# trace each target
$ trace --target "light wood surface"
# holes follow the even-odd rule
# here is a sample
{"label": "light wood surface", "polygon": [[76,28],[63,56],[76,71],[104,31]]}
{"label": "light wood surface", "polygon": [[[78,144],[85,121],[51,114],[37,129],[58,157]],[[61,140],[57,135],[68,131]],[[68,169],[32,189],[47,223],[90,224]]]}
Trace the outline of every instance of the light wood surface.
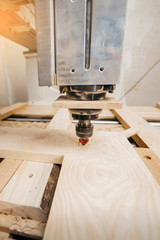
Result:
{"label": "light wood surface", "polygon": [[96,135],[96,144],[86,146],[86,148],[80,147],[78,151],[72,150],[72,155],[65,157],[63,163],[61,172],[57,188],[53,202],[44,236],[44,240],[48,240],[53,239],[58,240],[87,239],[115,239],[119,240],[122,239],[160,239],[160,233],[159,225],[160,221],[160,210],[159,206],[160,194],[160,188],[152,177],[135,151],[123,135],[109,135],[102,133],[98,136]]}
{"label": "light wood surface", "polygon": [[136,113],[142,118],[148,121],[160,121],[160,113],[159,109],[155,108],[157,107],[147,106],[129,106],[131,107],[127,107],[131,110]]}
{"label": "light wood surface", "polygon": [[93,101],[76,101],[67,99],[66,96],[60,96],[57,100],[53,102],[53,107],[54,109],[65,108],[75,108],[88,109],[92,108],[90,109],[112,109],[116,108],[117,109],[122,108],[122,103],[114,98],[105,97],[107,98],[105,100]]}
{"label": "light wood surface", "polygon": [[[48,105],[30,105],[21,110],[19,110],[14,114],[13,114],[14,116],[21,117],[38,118],[53,118],[53,117],[56,113],[57,109],[53,109],[53,107]],[[147,106],[128,106],[129,110],[130,109],[146,120],[149,121],[160,121],[160,112],[158,108],[157,109],[158,105],[157,103],[157,107]],[[108,109],[105,109],[99,116],[100,119],[111,119],[109,120],[115,119],[115,117],[113,113]],[[4,108],[4,106],[0,106],[0,109]],[[37,123],[35,127],[37,126],[38,128],[39,123]],[[24,124],[25,126],[25,123],[21,123]],[[18,125],[20,124],[19,122]],[[12,126],[15,127],[17,126]]]}
{"label": "light wood surface", "polygon": [[[4,120],[6,121],[0,121],[0,127],[6,127],[21,128],[39,128],[44,129],[48,126],[49,122],[40,122],[42,121],[38,122],[34,121],[35,122],[31,121],[14,121],[14,120],[12,121],[8,120],[10,121]],[[27,116],[22,116],[25,117]]]}
{"label": "light wood surface", "polygon": [[150,172],[153,176],[159,185],[160,185],[160,158],[159,158],[155,155],[151,149],[147,148],[136,148],[136,150],[139,155],[149,170]]}
{"label": "light wood surface", "polygon": [[[18,235],[32,238],[33,237],[35,239],[41,239],[43,236],[45,227],[45,223],[42,223],[38,221],[27,219],[23,219],[19,216],[6,215],[0,214],[0,229],[8,232],[11,233]],[[6,238],[7,234],[3,235],[0,231],[0,239],[2,239],[1,237],[5,236]],[[8,236],[9,238],[9,233]]]}
{"label": "light wood surface", "polygon": [[4,119],[13,114],[17,111],[27,106],[27,103],[18,103],[14,104],[10,106],[8,106],[4,108],[0,109],[0,120]]}
{"label": "light wood surface", "polygon": [[23,109],[16,112],[15,115],[20,117],[23,116],[34,118],[52,118],[55,114],[57,110],[53,109],[53,107],[52,106],[44,105],[29,105]]}
{"label": "light wood surface", "polygon": [[[45,154],[41,153],[27,152],[10,150],[8,149],[4,150],[0,149],[0,158],[10,158],[11,161],[8,160],[8,165],[10,162],[10,166],[12,166],[13,162],[12,164],[13,159],[20,160],[22,160],[36,162],[50,163],[55,164],[62,164],[63,158],[63,156],[56,155],[52,154]],[[1,163],[0,166],[1,168]]]}
{"label": "light wood surface", "polygon": [[5,232],[1,231],[0,232],[0,240],[8,240],[6,239],[13,240],[10,238],[9,237],[10,234],[4,231]]}
{"label": "light wood surface", "polygon": [[53,118],[50,122],[47,128],[50,129],[54,129],[57,130],[55,129],[59,130],[57,129],[61,130],[59,129],[64,130],[66,130],[70,128],[72,124],[72,117],[71,117],[69,112],[68,109],[60,108],[62,109],[58,109],[58,110]]}
{"label": "light wood surface", "polygon": [[21,165],[22,161],[22,160],[6,159],[4,159],[4,160],[0,162],[0,193],[14,174],[20,165]]}
{"label": "light wood surface", "polygon": [[41,202],[42,197],[47,183],[53,166],[52,164],[35,162],[31,162],[23,161],[18,169],[8,183],[3,189],[0,194],[0,212],[11,214],[17,214],[23,217],[27,217],[31,219],[43,221],[44,222],[47,218],[47,214],[40,208]]}
{"label": "light wood surface", "polygon": [[124,107],[121,109],[117,109],[113,110],[113,112],[117,118],[126,129],[130,128],[131,127],[136,128],[140,128],[141,130],[141,132],[137,135],[133,137],[134,139],[140,147],[149,147],[160,159],[160,136],[157,132],[155,128],[151,127],[150,124],[143,119],[135,113],[127,108],[128,107]]}
{"label": "light wood surface", "polygon": [[[95,131],[94,136],[86,146],[82,146],[78,145],[78,139],[72,131],[47,130],[35,129],[22,129],[0,128],[0,147],[3,149],[8,149],[17,150],[20,146],[22,152],[30,151],[48,153],[58,155],[64,155],[61,171],[51,209],[44,239],[47,240],[53,239],[57,240],[70,239],[94,239],[108,239],[112,240],[130,239],[147,240],[151,239],[160,240],[160,210],[159,206],[160,198],[160,188],[137,153],[126,138],[135,133],[135,129],[120,133]],[[8,195],[7,189],[4,193]],[[13,189],[13,182],[10,187]]]}

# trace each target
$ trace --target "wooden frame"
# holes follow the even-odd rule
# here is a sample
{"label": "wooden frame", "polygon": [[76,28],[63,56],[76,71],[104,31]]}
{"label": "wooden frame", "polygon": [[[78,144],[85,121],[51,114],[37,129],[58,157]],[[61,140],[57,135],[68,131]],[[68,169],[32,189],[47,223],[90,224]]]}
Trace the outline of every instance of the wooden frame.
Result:
{"label": "wooden frame", "polygon": [[[36,164],[41,164],[42,161],[49,165],[52,163],[62,163],[62,167],[51,209],[45,232],[44,239],[106,239],[106,235],[109,239],[114,239],[111,233],[114,233],[120,239],[128,238],[139,239],[147,239],[150,231],[150,236],[158,240],[160,235],[158,224],[160,220],[159,205],[160,192],[159,187],[160,171],[159,167],[160,161],[160,137],[157,133],[156,129],[150,126],[141,116],[147,117],[153,120],[155,113],[156,121],[160,115],[159,108],[149,108],[148,112],[144,111],[135,113],[128,107],[124,107],[120,109],[109,110],[105,110],[100,117],[101,120],[107,118],[107,113],[109,119],[117,118],[122,124],[120,132],[113,126],[113,132],[103,131],[107,127],[102,128],[103,132],[99,130],[95,130],[94,137],[86,147],[78,146],[69,114],[67,109],[52,110],[50,107],[45,107],[46,116],[51,116],[55,115],[46,129],[38,129],[10,128],[0,124],[0,154],[7,159],[6,164],[10,164],[17,159],[17,165],[13,164],[15,169],[10,168],[10,176],[15,173],[23,161],[36,161]],[[24,113],[34,115],[40,116],[40,110],[36,110],[36,106],[32,107],[28,106],[16,112],[17,115]],[[131,135],[139,147],[134,149],[127,140]],[[43,230],[38,237],[33,234],[28,236],[37,238],[41,238],[43,234]],[[20,142],[20,137],[24,138],[21,143],[21,152],[17,147]],[[121,220],[125,218],[125,226],[121,225]],[[3,228],[0,221],[0,231],[10,227]],[[147,201],[142,200],[147,193]],[[153,111],[153,116],[148,114]],[[139,230],[134,232],[134,227]],[[41,221],[37,221],[36,224],[40,224]],[[23,235],[23,231],[17,234]],[[4,219],[0,215],[0,220]],[[62,124],[65,118],[65,124]],[[124,132],[123,128],[128,130]],[[10,218],[14,218],[13,214]],[[42,113],[43,118],[45,114]]]}

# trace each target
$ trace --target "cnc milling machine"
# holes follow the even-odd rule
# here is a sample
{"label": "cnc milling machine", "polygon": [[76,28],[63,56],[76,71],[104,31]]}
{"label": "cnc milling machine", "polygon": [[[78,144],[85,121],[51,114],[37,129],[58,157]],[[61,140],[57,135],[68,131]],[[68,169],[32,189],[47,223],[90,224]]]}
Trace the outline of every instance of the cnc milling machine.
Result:
{"label": "cnc milling machine", "polygon": [[[58,85],[61,93],[66,93],[68,99],[81,101],[88,100],[92,101],[104,99],[107,92],[112,93],[119,82],[122,55],[126,10],[127,0],[59,0],[51,1],[36,0],[37,40],[39,83],[40,86],[47,86]],[[81,143],[86,143],[93,133],[93,125],[90,121],[97,118],[102,109],[69,109],[73,118],[78,120],[76,127],[76,134],[80,139]]]}

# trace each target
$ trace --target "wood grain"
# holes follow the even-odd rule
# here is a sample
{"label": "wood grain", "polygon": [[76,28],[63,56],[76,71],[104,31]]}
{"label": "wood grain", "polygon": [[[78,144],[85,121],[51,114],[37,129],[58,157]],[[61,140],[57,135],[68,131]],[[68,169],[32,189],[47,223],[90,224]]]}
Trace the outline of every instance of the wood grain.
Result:
{"label": "wood grain", "polygon": [[159,158],[155,155],[151,149],[147,148],[136,148],[136,150],[139,155],[149,170],[150,172],[153,176],[159,185],[160,185],[160,158]]}
{"label": "wood grain", "polygon": [[101,240],[112,239],[116,240],[133,239],[154,239],[158,240],[160,237],[160,210],[159,206],[160,194],[160,189],[152,176],[148,171],[138,155],[127,140],[123,134],[115,135],[109,135],[102,133],[98,136],[94,136],[100,141],[85,147],[87,148],[80,147],[78,152],[73,150],[71,155],[65,157],[63,163],[55,195],[44,235],[44,240],[64,240],[81,239],[86,240],[90,239],[95,240],[99,239]]}
{"label": "wood grain", "polygon": [[60,96],[57,100],[53,102],[53,107],[54,109],[65,108],[74,108],[91,109],[89,108],[96,109],[112,109],[116,108],[117,109],[122,108],[122,103],[114,98],[106,97],[105,100],[93,101],[76,101],[67,99],[66,96]]}
{"label": "wood grain", "polygon": [[160,157],[160,135],[158,134],[157,133],[156,129],[150,126],[151,125],[135,113],[127,108],[128,107],[123,107],[122,109],[118,109],[112,110],[115,115],[124,127],[127,129],[131,127],[136,128],[140,128],[141,130],[141,132],[135,136],[133,137],[137,144],[141,147],[147,147],[151,149],[157,156],[158,157]]}
{"label": "wood grain", "polygon": [[[63,156],[56,155],[52,154],[39,153],[33,152],[28,152],[18,151],[6,149],[5,150],[1,149],[0,150],[0,158],[10,158],[10,160],[16,159],[17,160],[23,160],[33,162],[37,162],[57,164],[62,164],[63,158]],[[13,163],[11,161],[10,165],[11,167]]]}
{"label": "wood grain", "polygon": [[50,175],[46,186],[45,188],[41,202],[41,207],[45,212],[49,213],[49,212],[52,202],[55,192],[58,179],[60,172],[60,168],[61,168],[59,164],[59,166],[54,164]]}
{"label": "wood grain", "polygon": [[17,111],[25,107],[26,105],[27,107],[27,103],[18,103],[14,104],[10,106],[8,106],[4,108],[0,109],[0,120],[4,119],[13,114]]}
{"label": "wood grain", "polygon": [[[57,111],[56,109],[53,109],[53,107],[48,105],[30,105],[21,110],[19,110],[14,114],[13,114],[14,116],[21,117],[38,118],[53,118]],[[160,121],[160,114],[159,109],[155,108],[157,107],[145,106],[129,106],[131,107],[127,107],[130,109],[146,120],[149,121]],[[106,109],[99,115],[99,119],[115,119],[115,118],[114,114],[108,109]]]}
{"label": "wood grain", "polygon": [[69,112],[68,109],[60,108],[62,109],[58,109],[58,110],[53,118],[50,122],[47,128],[50,129],[54,129],[57,130],[55,129],[59,130],[57,129],[61,130],[59,129],[64,130],[66,130],[70,128],[72,123],[72,117],[71,117]]}
{"label": "wood grain", "polygon": [[23,109],[18,111],[13,115],[18,116],[20,116],[18,117],[24,116],[32,118],[51,118],[55,115],[57,110],[53,109],[53,107],[52,106],[44,105],[29,105],[27,106]]}
{"label": "wood grain", "polygon": [[160,121],[160,113],[159,109],[155,108],[157,107],[147,106],[132,106],[128,107],[128,108],[137,114],[142,118],[146,120],[147,121]]}
{"label": "wood grain", "polygon": [[41,221],[45,222],[47,218],[47,213],[43,211],[40,207],[42,197],[52,169],[53,164],[32,162],[23,161],[23,162],[8,183],[3,189],[0,195],[0,212],[11,214],[17,214],[23,217]]}
{"label": "wood grain", "polygon": [[51,209],[45,233],[45,240],[55,239],[66,240],[79,239],[122,240],[126,239],[147,240],[151,239],[160,240],[160,210],[159,206],[160,198],[160,188],[137,153],[126,138],[132,132],[119,132],[121,133],[95,131],[93,137],[86,146],[82,146],[78,145],[78,140],[72,131],[29,129],[0,128],[0,145],[3,149],[8,148],[16,151],[20,146],[22,151],[30,151],[57,154],[65,156],[63,162],[61,171]]}
{"label": "wood grain", "polygon": [[21,165],[22,161],[22,160],[6,159],[4,159],[4,160],[0,162],[0,193],[6,185],[14,174],[20,165]]}

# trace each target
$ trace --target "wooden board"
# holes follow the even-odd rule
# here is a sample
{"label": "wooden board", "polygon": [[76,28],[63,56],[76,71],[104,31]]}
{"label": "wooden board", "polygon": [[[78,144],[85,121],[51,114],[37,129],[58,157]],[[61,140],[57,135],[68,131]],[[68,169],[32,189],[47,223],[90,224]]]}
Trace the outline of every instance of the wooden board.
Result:
{"label": "wooden board", "polygon": [[[57,109],[53,109],[53,107],[48,105],[29,105],[24,108],[25,109],[19,110],[14,114],[13,115],[17,117],[40,118],[53,118],[53,117],[56,113]],[[148,121],[160,121],[160,112],[158,108],[158,104],[157,103],[157,107],[145,106],[135,106],[127,107],[130,109],[141,117]],[[99,119],[108,119],[112,120],[116,118],[115,117],[113,113],[108,109],[106,109],[99,115]],[[21,126],[27,124],[22,122],[18,122],[17,124],[18,126],[17,127],[21,125]],[[41,128],[46,128],[41,126],[43,124],[37,123],[36,122],[35,127],[38,127],[39,124]],[[4,108],[4,106],[0,106],[0,109]],[[12,126],[16,128],[16,124]],[[0,123],[3,124],[4,124],[5,127],[5,123]],[[28,126],[30,125],[28,122]],[[31,125],[34,126],[34,124]]]}
{"label": "wooden board", "polygon": [[0,109],[0,120],[1,120],[8,117],[9,116],[13,114],[17,111],[25,107],[26,105],[27,107],[27,103],[18,103],[14,104],[10,106]]}
{"label": "wooden board", "polygon": [[53,109],[53,107],[52,106],[40,105],[30,105],[28,106],[23,109],[16,112],[15,115],[20,117],[23,116],[29,117],[32,118],[52,118],[55,114],[57,110]]}
{"label": "wooden board", "polygon": [[53,165],[51,164],[32,162],[23,161],[23,162],[7,184],[3,189],[0,194],[0,212],[23,216],[21,217],[37,220],[44,222],[47,220],[47,213],[41,209],[41,202],[45,188],[49,178]]}
{"label": "wooden board", "polygon": [[149,147],[160,159],[160,136],[157,132],[155,128],[151,127],[149,123],[148,123],[143,119],[135,113],[127,108],[128,107],[124,107],[121,109],[117,109],[113,110],[113,112],[117,118],[126,129],[131,128],[129,127],[137,128],[141,129],[141,132],[137,135],[133,137],[137,144],[141,147]]}
{"label": "wooden board", "polygon": [[30,121],[10,121],[4,120],[6,121],[0,121],[0,127],[5,127],[20,128],[39,128],[43,129],[47,128],[47,127],[49,123],[50,122],[38,122],[34,121],[36,122]]}
{"label": "wooden board", "polygon": [[[44,240],[48,240],[53,239],[57,240],[86,239],[138,239],[159,239],[160,235],[160,230],[158,226],[160,221],[160,211],[159,207],[160,193],[160,189],[149,172],[147,170],[135,151],[123,135],[117,135],[101,133],[98,138],[96,134],[96,144],[90,144],[84,148],[82,147],[77,151],[72,150],[72,155],[65,157],[63,163],[60,177],[50,213],[49,218],[45,232]],[[99,145],[97,142],[99,139]]]}
{"label": "wooden board", "polygon": [[45,233],[45,240],[56,239],[88,239],[119,239],[117,240],[126,239],[152,239],[159,240],[160,236],[160,230],[159,226],[160,218],[160,210],[159,206],[160,198],[160,188],[159,186],[137,153],[132,147],[126,138],[126,134],[129,138],[130,133],[100,132],[94,132],[94,136],[86,146],[80,146],[74,132],[70,131],[27,129],[0,128],[0,147],[4,149],[11,149],[16,151],[20,146],[22,151],[31,151],[64,155],[61,171],[51,209],[50,214]]}
{"label": "wooden board", "polygon": [[119,101],[114,98],[106,97],[105,100],[93,101],[76,101],[67,99],[66,96],[60,96],[57,100],[53,102],[53,107],[54,109],[65,108],[73,108],[92,109],[112,109],[116,108],[117,109],[122,108],[123,103]]}
{"label": "wooden board", "polygon": [[139,116],[148,121],[154,121],[152,122],[159,121],[160,121],[160,113],[159,109],[155,108],[157,107],[147,106],[129,106],[131,107],[127,107],[131,110],[139,115]]}
{"label": "wooden board", "polygon": [[136,148],[136,150],[139,155],[151,173],[159,185],[160,185],[160,158],[159,158],[153,153],[151,149],[147,148]]}
{"label": "wooden board", "polygon": [[[35,162],[49,163],[56,164],[62,164],[63,158],[63,156],[56,155],[52,154],[48,154],[40,153],[30,152],[16,151],[7,149],[5,150],[0,149],[0,158],[11,158],[8,161],[8,165],[9,163],[11,167],[13,163],[13,159],[18,160],[30,161]],[[16,165],[15,163],[14,165]]]}
{"label": "wooden board", "polygon": [[72,117],[71,117],[69,112],[68,109],[66,109],[62,108],[58,110],[53,118],[50,122],[47,128],[50,129],[55,129],[55,130],[57,129],[66,130],[70,128],[72,124]]}
{"label": "wooden board", "polygon": [[[26,152],[10,150],[6,149],[0,149],[0,212],[7,214],[19,215],[24,218],[28,218],[46,222],[48,214],[53,197],[60,170],[60,167],[56,165],[53,165],[54,163],[61,164],[63,160],[63,156],[52,154],[46,153]],[[52,190],[49,192],[47,191]]]}
{"label": "wooden board", "polygon": [[12,177],[21,164],[22,162],[22,160],[8,159],[4,159],[0,161],[0,192],[1,192],[8,182]]}

